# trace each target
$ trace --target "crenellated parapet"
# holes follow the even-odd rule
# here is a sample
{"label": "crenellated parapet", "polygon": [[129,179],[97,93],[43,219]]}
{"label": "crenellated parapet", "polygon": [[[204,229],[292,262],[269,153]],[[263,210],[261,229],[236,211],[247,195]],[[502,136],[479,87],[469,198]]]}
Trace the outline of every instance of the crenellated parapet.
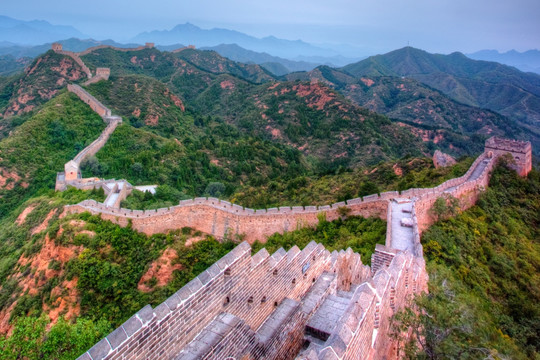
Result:
{"label": "crenellated parapet", "polygon": [[[242,235],[250,244],[257,240],[264,241],[267,237],[277,232],[281,233],[305,226],[315,226],[319,220],[319,214],[324,213],[327,220],[331,221],[341,217],[339,207],[350,208],[350,215],[357,215],[365,217],[376,216],[391,223],[390,210],[395,199],[409,199],[423,214],[419,216],[414,212],[410,217],[419,223],[420,232],[435,220],[428,211],[437,198],[446,193],[459,198],[464,198],[464,205],[473,203],[481,190],[487,186],[489,172],[495,162],[495,158],[489,159],[486,154],[482,154],[474,162],[464,176],[449,180],[434,188],[425,188],[411,189],[400,192],[394,191],[370,195],[324,206],[300,206],[263,209],[250,209],[215,198],[198,198],[182,201],[176,206],[160,209],[141,211],[137,210],[108,208],[105,204],[98,203],[88,200],[76,205],[66,206],[66,211],[72,213],[88,211],[94,214],[100,214],[103,218],[124,226],[131,220],[133,228],[149,235],[166,232],[184,227],[190,227],[213,235],[219,239],[234,234]],[[392,239],[392,228],[387,229],[387,239]],[[392,247],[391,243],[387,242],[386,246]]]}
{"label": "crenellated parapet", "polygon": [[499,155],[510,153],[515,161],[515,169],[520,176],[525,176],[532,170],[532,144],[528,141],[523,141],[499,138],[497,137],[492,137],[487,139],[485,145],[485,152],[488,156]]}
{"label": "crenellated parapet", "polygon": [[[295,246],[286,252],[282,249],[271,255],[264,249],[252,256],[250,246],[244,242],[155,308],[146,306],[78,359],[224,359],[229,357],[256,359],[285,359],[309,353],[313,359],[325,359],[328,351],[342,355],[338,358],[374,358],[379,351],[388,352],[387,334],[391,314],[406,305],[407,300],[423,279],[423,268],[410,253],[400,253],[389,266],[371,277],[369,267],[363,265],[360,256],[351,250],[330,253],[321,245],[311,242],[302,251]],[[301,349],[306,343],[311,345],[305,350]]]}

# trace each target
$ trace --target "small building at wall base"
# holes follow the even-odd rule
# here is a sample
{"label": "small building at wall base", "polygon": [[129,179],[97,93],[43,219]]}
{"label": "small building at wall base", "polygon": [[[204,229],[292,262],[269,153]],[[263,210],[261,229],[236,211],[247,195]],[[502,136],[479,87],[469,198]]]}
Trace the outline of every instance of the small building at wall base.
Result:
{"label": "small building at wall base", "polygon": [[82,178],[81,172],[79,166],[75,161],[71,160],[71,161],[67,162],[64,167],[64,173],[65,181],[69,181],[76,180]]}
{"label": "small building at wall base", "polygon": [[97,77],[101,77],[103,79],[108,80],[110,76],[110,68],[96,68],[96,75]]}

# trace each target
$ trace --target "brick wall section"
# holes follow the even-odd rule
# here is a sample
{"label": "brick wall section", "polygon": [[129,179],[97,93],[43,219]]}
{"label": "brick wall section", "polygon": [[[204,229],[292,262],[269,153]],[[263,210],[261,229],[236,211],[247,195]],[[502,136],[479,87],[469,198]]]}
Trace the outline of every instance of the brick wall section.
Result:
{"label": "brick wall section", "polygon": [[57,53],[67,56],[71,57],[81,68],[86,74],[89,80],[90,79],[92,78],[92,74],[90,70],[84,63],[80,58],[80,54],[69,51],[61,50],[55,50],[53,47],[53,50]]}
{"label": "brick wall section", "polygon": [[379,244],[377,244],[375,250],[375,251],[372,255],[371,264],[371,268],[372,274],[376,273],[380,268],[388,267],[393,259],[399,251]]}
{"label": "brick wall section", "polygon": [[157,233],[161,233],[187,226],[213,235],[219,238],[234,234],[243,234],[248,242],[252,243],[256,240],[264,241],[266,237],[277,232],[292,231],[301,227],[317,225],[318,221],[318,214],[322,212],[326,213],[326,219],[330,221],[339,218],[338,208],[345,205],[351,209],[351,214],[367,217],[376,216],[385,219],[389,201],[375,195],[375,197],[349,200],[347,205],[341,203],[325,206],[291,207],[286,207],[264,210],[245,209],[239,206],[213,198],[197,198],[193,200],[180,201],[180,205],[169,208],[143,211],[124,209],[114,209],[91,200],[82,202],[76,205],[66,206],[66,212],[73,213],[89,211],[94,214],[100,214],[104,218],[125,227],[130,219],[133,224],[133,228],[149,235]]}
{"label": "brick wall section", "polygon": [[[171,354],[176,354],[198,334],[221,312],[227,312],[241,319],[252,329],[258,329],[269,317],[275,309],[275,302],[279,306],[286,297],[290,301],[300,301],[312,287],[313,281],[319,278],[324,271],[333,269],[331,264],[341,262],[339,254],[333,263],[332,256],[324,247],[313,242],[301,251],[295,246],[287,252],[281,250],[270,256],[264,249],[252,257],[250,245],[244,242],[160,305],[153,309],[146,307],[83,355],[80,359],[86,359],[91,355],[93,360],[100,359],[156,359],[167,358]],[[348,258],[356,260],[358,258],[349,256]]]}
{"label": "brick wall section", "polygon": [[105,145],[108,140],[110,136],[114,131],[117,126],[121,123],[121,119],[117,120],[111,121],[97,139],[93,141],[90,145],[85,148],[78,154],[77,154],[73,160],[80,165],[80,164],[84,158],[94,155]]}
{"label": "brick wall section", "polygon": [[100,45],[92,47],[91,47],[81,52],[77,53],[78,56],[83,56],[95,51],[101,49],[109,48],[118,51],[126,52],[133,51],[139,51],[148,48],[147,46],[141,46],[133,48],[122,48],[116,47],[109,45]]}
{"label": "brick wall section", "polygon": [[[247,241],[251,243],[256,240],[264,241],[266,237],[276,232],[290,231],[299,227],[316,225],[318,220],[317,214],[324,211],[329,221],[339,218],[338,208],[344,206],[350,208],[352,214],[366,217],[375,216],[385,219],[389,216],[389,200],[398,197],[403,197],[415,200],[415,209],[421,213],[416,220],[419,227],[419,233],[435,221],[429,211],[434,201],[445,192],[462,199],[464,208],[470,207],[475,201],[480,191],[488,185],[489,173],[498,155],[489,158],[486,152],[475,160],[465,175],[449,180],[434,188],[411,189],[403,192],[387,192],[349,200],[345,202],[324,206],[286,207],[258,210],[249,209],[213,198],[199,198],[183,201],[176,207],[146,211],[122,209],[113,209],[92,201],[85,201],[76,205],[66,206],[66,211],[71,213],[88,211],[94,214],[100,214],[104,218],[125,227],[130,219],[135,229],[149,235],[164,232],[186,226],[223,238],[228,234],[244,234]],[[476,181],[468,181],[478,166],[486,159],[491,160],[487,168]],[[387,229],[387,239],[391,239],[391,229]]]}
{"label": "brick wall section", "polygon": [[485,152],[498,156],[508,153],[512,155],[516,163],[515,169],[520,176],[526,176],[532,169],[532,147],[530,142],[521,141],[497,138],[498,137],[493,137],[486,140],[485,147]]}
{"label": "brick wall section", "polygon": [[67,89],[71,92],[75,94],[83,101],[91,107],[93,111],[94,111],[98,114],[103,118],[112,116],[110,108],[109,109],[86,91],[79,86],[75,84],[68,84]]}
{"label": "brick wall section", "polygon": [[256,335],[251,328],[245,324],[243,320],[231,314],[225,313],[221,313],[174,359],[177,360],[221,359],[229,357],[239,358],[244,354],[249,353],[250,345]]}
{"label": "brick wall section", "polygon": [[318,352],[310,355],[315,359],[375,359],[392,358],[393,344],[388,335],[390,324],[390,319],[394,312],[407,305],[415,287],[416,281],[423,281],[418,277],[423,276],[425,269],[415,263],[416,259],[412,254],[401,252],[393,259],[389,268],[382,269],[369,281],[362,284],[356,289],[348,307],[339,322],[335,330]]}
{"label": "brick wall section", "polygon": [[110,76],[110,69],[108,68],[97,68],[96,71],[96,75],[94,76],[90,79],[86,81],[83,85],[86,86],[96,83],[103,80],[108,80]]}

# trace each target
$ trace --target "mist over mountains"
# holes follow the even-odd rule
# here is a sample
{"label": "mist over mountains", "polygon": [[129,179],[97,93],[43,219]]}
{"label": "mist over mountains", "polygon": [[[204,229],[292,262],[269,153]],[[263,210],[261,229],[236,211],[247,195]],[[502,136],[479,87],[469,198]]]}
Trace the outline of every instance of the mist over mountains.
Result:
{"label": "mist over mountains", "polygon": [[[34,57],[46,51],[52,42],[59,41],[70,51],[81,51],[89,47],[103,44],[119,47],[131,47],[153,41],[161,50],[169,51],[183,46],[192,44],[199,48],[213,50],[235,61],[260,64],[276,75],[281,75],[296,71],[309,71],[319,65],[325,65],[337,67],[344,66],[366,58],[374,54],[354,46],[342,43],[336,38],[336,44],[327,43],[316,45],[300,40],[293,41],[270,36],[259,38],[234,30],[220,28],[204,29],[190,23],[180,24],[169,30],[155,30],[142,32],[131,38],[128,43],[120,43],[112,37],[105,40],[96,40],[72,26],[55,25],[43,20],[24,21],[0,15],[0,55],[10,55],[16,58]],[[492,61],[515,67],[522,71],[540,73],[540,50],[520,52],[513,50],[501,53],[496,50],[481,50],[467,55],[470,59]]]}
{"label": "mist over mountains", "polygon": [[536,49],[523,52],[512,50],[502,53],[496,50],[483,50],[470,54],[465,54],[470,58],[477,60],[493,61],[508,65],[513,66],[522,71],[529,72],[534,72],[540,74],[540,51]]}
{"label": "mist over mountains", "polygon": [[147,42],[152,42],[162,45],[170,45],[179,43],[186,44],[193,44],[199,47],[209,47],[224,44],[235,44],[247,49],[258,52],[265,52],[277,56],[289,58],[295,58],[301,56],[322,56],[326,57],[333,56],[339,56],[340,54],[334,50],[315,46],[300,40],[295,41],[280,39],[273,36],[265,37],[261,39],[233,30],[215,28],[209,30],[200,28],[190,23],[177,25],[172,30],[156,30],[148,32],[144,32],[131,39],[132,42],[142,43]]}
{"label": "mist over mountains", "polygon": [[16,44],[23,45],[37,45],[58,40],[75,37],[83,39],[90,37],[71,26],[53,25],[46,21],[42,20],[37,20],[27,21],[14,19],[10,17],[0,15],[0,46]]}

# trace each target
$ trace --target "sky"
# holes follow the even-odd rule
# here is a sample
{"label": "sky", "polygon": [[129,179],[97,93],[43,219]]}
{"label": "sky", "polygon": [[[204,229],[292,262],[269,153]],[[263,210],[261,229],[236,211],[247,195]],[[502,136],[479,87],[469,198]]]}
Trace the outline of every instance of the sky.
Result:
{"label": "sky", "polygon": [[23,20],[41,19],[60,25],[71,25],[94,38],[101,40],[109,38],[124,42],[143,31],[170,29],[178,24],[188,22],[207,29],[217,27],[240,31],[257,37],[272,36],[293,40],[300,39],[313,44],[348,44],[355,52],[386,52],[409,45],[432,52],[445,53],[456,51],[468,53],[483,49],[495,49],[503,52],[512,49],[520,51],[540,48],[540,0],[316,0],[110,0],[95,0],[91,2],[78,0],[1,0],[0,14]]}

